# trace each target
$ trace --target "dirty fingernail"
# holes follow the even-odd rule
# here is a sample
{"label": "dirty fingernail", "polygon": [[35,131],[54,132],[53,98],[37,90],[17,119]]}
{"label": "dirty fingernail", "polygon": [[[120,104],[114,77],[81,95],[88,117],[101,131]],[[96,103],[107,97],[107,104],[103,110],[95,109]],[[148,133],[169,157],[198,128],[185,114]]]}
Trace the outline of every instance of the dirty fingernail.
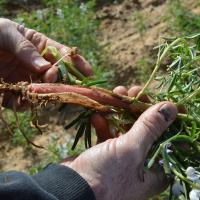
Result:
{"label": "dirty fingernail", "polygon": [[171,121],[175,119],[177,112],[177,108],[171,103],[164,103],[166,104],[162,105],[158,112],[163,115],[163,116],[166,122],[167,121]]}
{"label": "dirty fingernail", "polygon": [[50,68],[44,75],[43,80],[44,78],[44,82],[51,83],[55,83],[56,82],[58,78],[57,71],[53,70],[55,69]]}

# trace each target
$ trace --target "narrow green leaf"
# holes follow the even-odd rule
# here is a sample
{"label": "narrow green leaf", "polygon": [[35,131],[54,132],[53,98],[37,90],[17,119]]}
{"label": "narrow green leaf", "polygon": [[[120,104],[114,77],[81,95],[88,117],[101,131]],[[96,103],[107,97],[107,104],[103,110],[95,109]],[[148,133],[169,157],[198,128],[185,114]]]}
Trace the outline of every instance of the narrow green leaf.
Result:
{"label": "narrow green leaf", "polygon": [[197,130],[197,125],[195,121],[192,121],[192,127],[191,134],[192,138],[196,138],[195,137]]}
{"label": "narrow green leaf", "polygon": [[196,33],[189,35],[184,37],[184,38],[189,39],[193,39],[200,36],[200,33]]}
{"label": "narrow green leaf", "polygon": [[167,157],[166,148],[163,148],[162,151],[163,163],[164,161],[163,166],[164,170],[166,174],[171,174],[171,171],[168,158]]}
{"label": "narrow green leaf", "polygon": [[184,181],[181,181],[183,187],[183,191],[185,196],[185,200],[188,200],[188,194],[186,185]]}
{"label": "narrow green leaf", "polygon": [[66,130],[72,127],[82,119],[82,117],[86,116],[85,115],[85,112],[82,113],[75,119],[67,125],[65,126],[65,130]]}
{"label": "narrow green leaf", "polygon": [[66,81],[67,83],[68,72],[65,66],[61,61],[60,64],[58,66],[58,70],[59,74],[57,75],[59,75],[59,79],[60,81],[65,83]]}
{"label": "narrow green leaf", "polygon": [[168,94],[170,92],[173,87],[176,80],[176,74],[175,74],[171,81],[167,90]]}
{"label": "narrow green leaf", "polygon": [[73,150],[74,150],[79,140],[83,135],[86,127],[85,124],[86,123],[81,123],[81,124],[78,130],[73,144],[72,149]]}
{"label": "narrow green leaf", "polygon": [[177,37],[169,36],[162,36],[161,38],[168,41],[175,41],[173,40],[177,39]]}
{"label": "narrow green leaf", "polygon": [[181,57],[179,57],[175,60],[174,60],[168,68],[170,68],[170,69],[177,66],[180,61],[181,61]]}
{"label": "narrow green leaf", "polygon": [[90,148],[92,146],[91,141],[91,124],[89,119],[86,125],[85,134],[85,146],[86,148]]}
{"label": "narrow green leaf", "polygon": [[64,63],[69,72],[73,74],[77,79],[82,80],[86,77],[78,70],[74,64],[66,61],[64,61]]}
{"label": "narrow green leaf", "polygon": [[103,84],[107,83],[107,80],[99,80],[95,81],[89,81],[83,84],[85,86],[91,86]]}

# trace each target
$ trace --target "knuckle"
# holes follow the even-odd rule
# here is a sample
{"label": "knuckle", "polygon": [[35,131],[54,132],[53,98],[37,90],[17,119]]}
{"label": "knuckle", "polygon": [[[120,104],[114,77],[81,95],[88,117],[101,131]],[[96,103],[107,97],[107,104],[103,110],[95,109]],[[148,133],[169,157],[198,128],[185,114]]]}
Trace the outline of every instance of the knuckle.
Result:
{"label": "knuckle", "polygon": [[151,116],[145,116],[142,118],[142,122],[144,126],[144,127],[154,142],[161,134],[162,133],[163,121],[160,116],[156,113],[154,115],[150,117]]}
{"label": "knuckle", "polygon": [[157,137],[158,134],[154,124],[149,120],[147,119],[143,119],[143,124],[146,131],[147,133],[148,131],[148,136],[150,137],[152,141],[154,141],[158,138]]}
{"label": "knuckle", "polygon": [[27,39],[31,41],[34,35],[35,33],[36,35],[36,31],[32,29],[28,29],[26,33],[26,36],[25,36]]}
{"label": "knuckle", "polygon": [[33,30],[32,35],[31,41],[35,44],[37,44],[41,42],[43,35],[35,31],[34,32]]}
{"label": "knuckle", "polygon": [[31,49],[34,49],[35,50],[33,45],[27,40],[25,38],[21,40],[21,42],[20,40],[16,46],[16,53],[18,54],[22,52],[25,52]]}

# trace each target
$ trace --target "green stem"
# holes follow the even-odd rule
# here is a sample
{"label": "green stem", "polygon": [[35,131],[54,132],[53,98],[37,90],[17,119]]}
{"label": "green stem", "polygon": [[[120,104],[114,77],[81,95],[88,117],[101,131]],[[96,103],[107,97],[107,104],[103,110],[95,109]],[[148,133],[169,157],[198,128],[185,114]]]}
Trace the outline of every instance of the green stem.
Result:
{"label": "green stem", "polygon": [[150,160],[147,165],[147,168],[150,169],[153,165],[155,162],[155,161],[163,147],[163,144],[160,144],[158,149],[156,151],[153,156]]}
{"label": "green stem", "polygon": [[190,124],[193,120],[194,121],[200,125],[200,121],[196,118],[190,115],[181,113],[178,113],[177,115],[177,119],[178,119],[182,120],[186,122],[190,122]]}
{"label": "green stem", "polygon": [[186,103],[199,94],[200,94],[200,87],[193,92],[193,93],[188,96],[184,97],[182,100],[175,104],[178,106]]}
{"label": "green stem", "polygon": [[183,141],[190,144],[195,150],[198,153],[200,153],[200,150],[199,149],[193,141],[189,136],[176,134],[177,135],[175,135],[164,142],[160,144],[159,148],[156,151],[153,156],[148,163],[147,167],[150,168],[152,167],[155,162],[155,161],[163,147],[169,143],[171,143],[173,141]]}
{"label": "green stem", "polygon": [[179,38],[177,39],[165,48],[161,56],[158,56],[158,59],[155,67],[149,79],[143,88],[138,94],[136,98],[137,99],[139,99],[145,92],[148,87],[154,79],[156,74],[160,67],[160,65],[163,59],[171,48],[182,40],[182,38]]}
{"label": "green stem", "polygon": [[163,166],[165,174],[171,174],[171,170],[170,163],[169,159],[167,157],[167,153],[165,147],[165,145],[162,152],[163,162]]}
{"label": "green stem", "polygon": [[68,62],[64,61],[63,61],[67,69],[80,80],[83,80],[85,77],[79,70],[74,67],[73,63]]}
{"label": "green stem", "polygon": [[194,188],[196,189],[200,189],[200,186],[199,185],[194,183],[190,181],[180,173],[178,172],[172,167],[172,169],[173,173],[183,181],[186,182]]}

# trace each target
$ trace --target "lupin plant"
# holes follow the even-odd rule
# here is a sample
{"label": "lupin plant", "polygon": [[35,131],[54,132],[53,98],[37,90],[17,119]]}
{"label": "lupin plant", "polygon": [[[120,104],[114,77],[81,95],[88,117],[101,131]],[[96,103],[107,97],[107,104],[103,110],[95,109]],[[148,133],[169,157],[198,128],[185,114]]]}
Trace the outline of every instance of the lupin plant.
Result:
{"label": "lupin plant", "polygon": [[[57,61],[55,64],[58,68],[61,83],[50,84],[40,83],[31,84],[27,83],[10,84],[2,82],[0,85],[0,91],[11,91],[21,95],[33,105],[32,107],[44,105],[49,102],[53,102],[65,104],[73,104],[85,107],[77,118],[65,127],[67,129],[73,127],[77,128],[77,133],[72,148],[75,148],[80,138],[84,137],[86,149],[91,147],[91,117],[93,113],[98,112],[103,113],[110,126],[115,127],[116,138],[120,134],[125,133],[130,126],[134,123],[143,112],[151,106],[162,101],[170,101],[177,105],[179,112],[175,121],[166,131],[163,135],[153,146],[146,161],[146,168],[149,169],[156,163],[160,163],[163,167],[165,173],[173,177],[174,181],[171,185],[171,191],[169,195],[171,199],[189,199],[194,200],[196,196],[198,197],[200,190],[200,183],[199,179],[200,175],[200,64],[200,33],[185,37],[173,38],[162,38],[162,42],[156,48],[158,52],[156,65],[149,79],[137,96],[133,98],[121,95],[115,94],[111,91],[102,88],[96,85],[106,82],[103,80],[95,80],[95,77],[87,78],[69,61],[64,58],[76,56],[76,49],[72,49],[70,53],[62,58],[56,48],[48,47],[42,54],[50,52]],[[149,102],[145,102],[141,101],[141,97],[145,95],[149,97]],[[162,66],[166,66],[166,71],[163,76],[159,71]]]}

